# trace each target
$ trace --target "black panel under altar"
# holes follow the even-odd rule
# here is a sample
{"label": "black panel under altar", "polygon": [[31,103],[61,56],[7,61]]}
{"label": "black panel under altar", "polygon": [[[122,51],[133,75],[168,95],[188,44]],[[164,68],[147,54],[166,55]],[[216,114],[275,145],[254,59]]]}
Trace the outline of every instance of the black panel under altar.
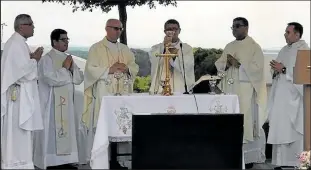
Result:
{"label": "black panel under altar", "polygon": [[[194,87],[193,88],[192,90],[194,94],[204,93],[206,94],[211,92],[211,88],[210,85],[209,80],[205,80],[203,81],[202,81],[199,83]],[[215,88],[215,92],[216,94],[220,94],[221,92],[221,91],[216,85]],[[219,81],[218,79],[216,84],[219,84],[220,80]]]}
{"label": "black panel under altar", "polygon": [[221,169],[242,169],[242,157],[243,135],[243,115],[239,114],[215,114],[169,115],[133,115],[132,144],[132,169]]}

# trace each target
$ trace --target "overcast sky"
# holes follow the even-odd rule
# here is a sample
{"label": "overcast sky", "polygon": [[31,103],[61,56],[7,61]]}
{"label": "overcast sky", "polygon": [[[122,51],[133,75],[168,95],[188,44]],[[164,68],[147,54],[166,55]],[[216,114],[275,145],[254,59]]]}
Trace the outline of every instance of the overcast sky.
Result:
{"label": "overcast sky", "polygon": [[[283,36],[287,23],[293,21],[300,22],[304,27],[304,33],[303,37],[310,45],[310,2],[306,1],[256,1],[230,2],[221,1],[217,2],[205,1],[178,1],[177,7],[166,7],[158,5],[156,9],[151,10],[146,6],[132,8],[127,6],[128,20],[127,30],[128,40],[128,45],[134,47],[149,48],[163,39],[163,25],[165,21],[172,18],[176,19],[180,22],[182,30],[180,36],[183,41],[189,43],[192,47],[217,48],[222,48],[233,39],[230,27],[234,18],[240,16],[245,17],[250,21],[249,34],[264,48],[282,47],[286,44]],[[13,25],[15,17],[21,13],[26,13],[32,16],[35,26],[35,31],[34,36],[27,41],[29,45],[49,45],[50,42],[49,37],[52,30],[56,28],[66,29],[71,40],[71,46],[84,46],[88,47],[94,43],[102,39],[105,35],[105,22],[110,18],[118,18],[118,13],[117,8],[113,8],[109,13],[103,13],[98,9],[92,12],[84,11],[79,11],[72,14],[72,7],[68,5],[64,6],[56,3],[43,3],[40,1],[1,1],[1,23],[5,22],[8,26],[4,27],[4,34],[3,41],[7,40],[13,32]]]}

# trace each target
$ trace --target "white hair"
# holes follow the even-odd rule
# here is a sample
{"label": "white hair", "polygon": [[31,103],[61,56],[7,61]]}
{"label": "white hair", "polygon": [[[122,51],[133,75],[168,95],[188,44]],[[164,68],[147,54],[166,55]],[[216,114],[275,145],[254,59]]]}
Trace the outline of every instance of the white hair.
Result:
{"label": "white hair", "polygon": [[20,14],[15,18],[14,25],[14,29],[15,31],[19,31],[19,26],[23,24],[31,24],[31,16],[27,14]]}

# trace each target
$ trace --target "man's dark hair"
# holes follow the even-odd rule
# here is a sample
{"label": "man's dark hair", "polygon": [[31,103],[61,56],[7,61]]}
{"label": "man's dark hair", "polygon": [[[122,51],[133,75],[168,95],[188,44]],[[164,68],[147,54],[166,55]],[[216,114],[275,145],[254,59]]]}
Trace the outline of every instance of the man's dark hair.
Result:
{"label": "man's dark hair", "polygon": [[242,17],[236,17],[238,18],[234,18],[233,21],[233,22],[236,21],[242,21],[243,25],[245,26],[249,26],[248,20],[246,18]]}
{"label": "man's dark hair", "polygon": [[169,20],[165,22],[164,27],[165,30],[167,28],[165,27],[169,24],[177,24],[179,29],[180,27],[180,25],[178,21],[174,19],[169,19]]}
{"label": "man's dark hair", "polygon": [[286,25],[290,26],[294,26],[294,31],[299,33],[300,35],[300,39],[302,37],[303,33],[303,26],[299,23],[295,22],[291,22]]}
{"label": "man's dark hair", "polygon": [[50,37],[51,41],[51,45],[53,48],[54,45],[53,40],[58,41],[60,40],[60,35],[63,34],[67,34],[67,32],[65,30],[61,29],[54,29],[51,34]]}

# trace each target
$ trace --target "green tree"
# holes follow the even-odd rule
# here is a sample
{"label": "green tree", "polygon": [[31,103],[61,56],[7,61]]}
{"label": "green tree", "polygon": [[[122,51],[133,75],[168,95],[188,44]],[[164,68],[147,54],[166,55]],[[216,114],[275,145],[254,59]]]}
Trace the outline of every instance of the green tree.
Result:
{"label": "green tree", "polygon": [[151,84],[151,78],[150,76],[142,77],[137,76],[134,82],[134,91],[138,93],[141,93],[148,92]]}
{"label": "green tree", "polygon": [[194,53],[195,63],[195,69],[194,67],[195,73],[195,79],[197,80],[202,76],[206,74],[214,75],[217,74],[217,70],[214,63],[221,55],[223,51],[222,49],[217,49],[213,48],[209,49],[205,49],[198,47],[200,48],[195,48],[193,49]]}
{"label": "green tree", "polygon": [[170,5],[177,6],[177,4],[176,0],[42,0],[42,2],[53,2],[60,3],[64,5],[70,3],[68,4],[73,5],[73,12],[74,12],[80,9],[83,11],[88,10],[89,10],[91,13],[94,8],[96,8],[100,7],[102,11],[108,13],[111,9],[112,7],[117,6],[118,6],[119,16],[119,18],[123,25],[124,30],[121,35],[120,40],[121,43],[127,44],[127,36],[126,31],[127,19],[127,15],[126,6],[130,6],[134,8],[136,6],[141,6],[146,4],[149,5],[149,9],[156,8],[154,2],[158,2],[161,5],[167,6]]}

